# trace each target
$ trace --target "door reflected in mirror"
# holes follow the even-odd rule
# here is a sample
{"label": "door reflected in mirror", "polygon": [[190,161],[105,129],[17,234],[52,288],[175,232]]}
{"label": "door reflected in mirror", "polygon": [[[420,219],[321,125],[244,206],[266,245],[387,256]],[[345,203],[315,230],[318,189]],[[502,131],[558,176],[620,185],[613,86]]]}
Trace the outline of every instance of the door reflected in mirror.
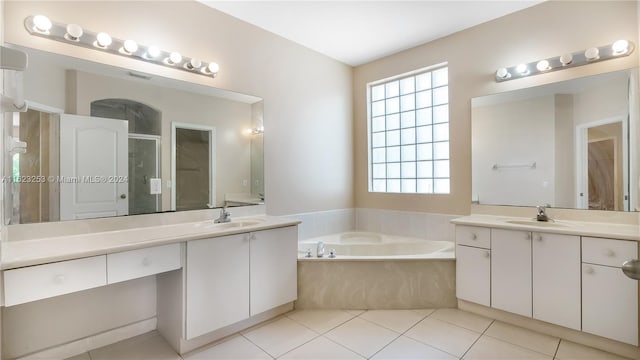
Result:
{"label": "door reflected in mirror", "polygon": [[[6,142],[12,145],[5,152],[4,177],[14,180],[6,184],[5,223],[19,224],[199,209],[213,207],[264,204],[264,170],[262,134],[246,134],[245,129],[263,128],[263,103],[260,98],[181,81],[132,72],[128,70],[22,47],[14,46],[28,53],[30,65],[24,75],[24,96],[31,108],[28,112],[14,114],[13,119],[5,119]],[[183,124],[176,143],[172,137],[172,124]]]}
{"label": "door reflected in mirror", "polygon": [[478,204],[524,206],[542,205],[561,208],[624,211],[640,211],[639,174],[640,148],[637,144],[640,136],[638,69],[629,69],[535,87],[490,95],[472,99],[472,202]]}

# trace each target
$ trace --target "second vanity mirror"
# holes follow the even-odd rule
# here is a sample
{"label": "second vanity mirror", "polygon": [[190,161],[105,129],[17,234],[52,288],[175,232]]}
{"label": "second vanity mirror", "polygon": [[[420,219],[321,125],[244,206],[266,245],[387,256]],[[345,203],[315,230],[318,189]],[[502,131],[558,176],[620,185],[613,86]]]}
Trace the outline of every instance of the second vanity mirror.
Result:
{"label": "second vanity mirror", "polygon": [[638,117],[638,69],[629,69],[535,87],[480,97],[472,99],[472,203],[491,205],[535,206],[540,205],[562,208],[623,211],[640,211],[638,168],[640,159],[639,153],[640,125]]}
{"label": "second vanity mirror", "polygon": [[95,63],[32,49],[14,46],[28,54],[29,65],[24,74],[24,95],[30,107],[28,112],[14,114],[12,119],[4,119],[5,140],[10,146],[5,152],[5,179],[12,178],[12,182],[5,181],[5,223],[18,224],[153,213],[158,212],[203,209],[212,207],[254,205],[264,203],[263,147],[263,102],[260,98]]}

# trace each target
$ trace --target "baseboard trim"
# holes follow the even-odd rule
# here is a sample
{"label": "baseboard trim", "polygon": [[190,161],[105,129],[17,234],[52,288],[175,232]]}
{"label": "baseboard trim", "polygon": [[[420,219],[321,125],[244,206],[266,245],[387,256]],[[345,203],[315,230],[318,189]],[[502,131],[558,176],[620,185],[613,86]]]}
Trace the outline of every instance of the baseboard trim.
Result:
{"label": "baseboard trim", "polygon": [[595,335],[530,318],[477,304],[458,299],[458,308],[470,312],[534,331],[549,335],[594,348],[632,359],[640,359],[640,348],[627,344]]}
{"label": "baseboard trim", "polygon": [[17,358],[16,360],[32,360],[55,359],[63,359],[75,356],[98,348],[116,343],[123,340],[155,330],[157,326],[157,319],[155,317],[137,322],[74,341],[53,347]]}

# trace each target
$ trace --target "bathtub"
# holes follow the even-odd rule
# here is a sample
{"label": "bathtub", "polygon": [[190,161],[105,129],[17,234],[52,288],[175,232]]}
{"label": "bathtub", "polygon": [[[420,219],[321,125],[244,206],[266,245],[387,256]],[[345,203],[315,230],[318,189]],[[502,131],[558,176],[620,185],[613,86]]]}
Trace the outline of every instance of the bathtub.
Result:
{"label": "bathtub", "polygon": [[[431,259],[435,258],[446,259],[454,259],[454,243],[447,241],[429,240],[367,232],[346,232],[308,239],[298,243],[298,258],[310,260],[318,259],[327,260],[355,260],[359,259],[366,260],[397,259]],[[316,253],[317,245],[321,240],[324,244],[325,250],[324,257],[318,258]],[[328,258],[331,250],[335,250],[336,258]]]}
{"label": "bathtub", "polygon": [[[454,243],[447,241],[429,240],[367,232],[346,232],[299,241],[298,247],[298,297],[294,307],[302,309],[408,309],[457,307],[455,292],[455,262]],[[325,243],[325,256],[321,258],[316,257],[316,248],[319,240]],[[335,248],[336,258],[329,258],[329,252]],[[311,257],[305,257],[310,249]]]}

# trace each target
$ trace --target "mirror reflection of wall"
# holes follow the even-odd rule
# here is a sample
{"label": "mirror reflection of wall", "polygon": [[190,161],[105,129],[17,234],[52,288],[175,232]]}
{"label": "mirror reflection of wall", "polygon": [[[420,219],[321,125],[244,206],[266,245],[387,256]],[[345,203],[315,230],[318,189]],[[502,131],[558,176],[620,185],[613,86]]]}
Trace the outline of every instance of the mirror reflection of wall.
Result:
{"label": "mirror reflection of wall", "polygon": [[636,207],[634,196],[638,188],[638,177],[633,175],[640,154],[629,146],[635,139],[638,126],[629,87],[630,79],[636,69],[600,75],[476,98],[472,102],[472,201],[479,204],[527,206],[546,205],[551,207],[627,211]]}
{"label": "mirror reflection of wall", "polygon": [[[197,206],[192,204],[180,209],[205,208],[214,199],[213,207],[263,204],[264,193],[262,136],[247,136],[242,131],[251,127],[258,119],[262,127],[263,102],[256,97],[144,74],[27,48],[20,48],[29,54],[29,66],[24,75],[25,97],[30,104],[37,104],[50,113],[71,114],[128,121],[128,190],[118,192],[118,198],[124,195],[128,204],[126,213],[130,215],[172,210],[171,203],[175,185],[171,180],[171,124],[177,122],[216,128],[215,178],[210,181],[215,184],[215,193],[204,197]],[[60,220],[59,207],[60,196],[57,182],[37,185],[17,182],[5,185],[8,190],[15,188],[8,196],[5,209],[11,224]],[[36,169],[35,159],[39,158],[41,175],[51,174],[58,175],[59,145],[57,120],[40,121],[40,125],[49,124],[54,131],[51,136],[43,133],[35,137],[35,125],[24,122],[21,130],[19,118],[14,127],[9,120],[5,121],[5,134],[14,134],[16,139],[27,143],[28,153],[17,155],[5,152],[5,175],[11,175],[13,170],[9,166],[15,156],[16,166],[30,164],[32,169]],[[105,212],[94,212],[95,217],[112,216]],[[23,174],[31,174],[27,168],[22,168]],[[48,143],[39,139],[47,135]],[[30,204],[41,204],[37,210]],[[54,157],[47,160],[43,156]]]}

